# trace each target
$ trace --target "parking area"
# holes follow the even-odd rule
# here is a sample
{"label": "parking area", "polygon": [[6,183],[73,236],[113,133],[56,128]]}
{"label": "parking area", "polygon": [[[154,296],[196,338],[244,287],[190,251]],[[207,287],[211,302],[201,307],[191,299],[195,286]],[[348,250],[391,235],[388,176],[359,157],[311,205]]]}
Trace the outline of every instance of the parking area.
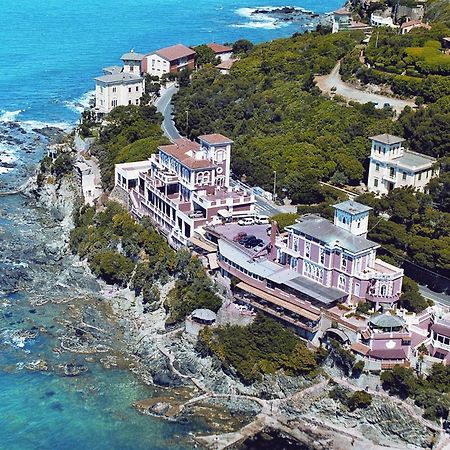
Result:
{"label": "parking area", "polygon": [[236,223],[229,223],[231,224],[217,225],[214,227],[214,231],[220,234],[224,239],[235,243],[250,251],[260,250],[263,247],[270,242],[270,225],[253,225],[243,226]]}

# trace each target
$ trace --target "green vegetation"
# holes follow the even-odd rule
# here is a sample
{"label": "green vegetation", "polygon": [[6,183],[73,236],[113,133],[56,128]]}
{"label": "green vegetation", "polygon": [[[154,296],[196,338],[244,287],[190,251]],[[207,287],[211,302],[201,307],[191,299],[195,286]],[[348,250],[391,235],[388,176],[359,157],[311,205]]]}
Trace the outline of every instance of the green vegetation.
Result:
{"label": "green vegetation", "polygon": [[198,67],[202,67],[208,64],[215,65],[220,64],[220,58],[216,57],[214,51],[205,44],[194,47],[196,54],[196,63]]}
{"label": "green vegetation", "polygon": [[[337,341],[333,339],[329,339],[329,347],[330,351],[329,355],[336,365],[347,375],[348,375],[352,372],[354,367],[356,364],[356,358],[354,354],[350,351],[346,349]],[[361,368],[359,364],[355,370],[355,376],[359,371],[359,375],[362,370],[360,371]]]}
{"label": "green vegetation", "polygon": [[263,315],[259,315],[251,325],[245,327],[229,326],[203,329],[199,336],[198,349],[202,354],[214,354],[221,362],[224,368],[230,371],[235,371],[244,382],[251,383],[260,379],[265,374],[272,374],[279,370],[283,370],[287,375],[315,375],[323,355],[323,351],[313,352],[307,349],[304,343],[291,331],[274,320]]}
{"label": "green vegetation", "polygon": [[357,409],[363,409],[367,408],[371,405],[372,401],[372,396],[368,393],[364,391],[356,391],[351,395],[348,390],[342,387],[336,386],[329,393],[329,397],[333,399],[338,401],[344,405],[347,406],[350,411],[354,411]]}
{"label": "green vegetation", "polygon": [[70,247],[74,253],[78,253],[81,258],[86,258],[93,273],[108,283],[123,286],[130,285],[138,295],[142,294],[146,310],[150,310],[159,298],[159,293],[155,286],[157,282],[166,283],[170,276],[176,276],[178,280],[174,291],[170,293],[169,308],[171,312],[170,324],[181,320],[196,308],[205,307],[216,310],[220,307],[221,302],[215,294],[214,289],[199,260],[187,251],[174,252],[169,246],[165,238],[158,233],[148,220],[144,218],[141,223],[136,223],[118,203],[110,202],[99,213],[90,207],[83,207],[75,218],[75,229],[71,232]]}
{"label": "green vegetation", "polygon": [[413,398],[416,404],[425,410],[424,417],[434,421],[440,418],[447,419],[450,408],[450,367],[442,364],[434,364],[429,377],[416,376],[412,369],[396,366],[390,371],[383,372],[381,378],[384,389],[388,390],[390,394],[398,396],[403,399],[410,397]]}
{"label": "green vegetation", "polygon": [[149,158],[151,154],[155,152],[158,146],[169,142],[163,137],[160,125],[162,120],[162,116],[156,112],[156,108],[152,106],[132,106],[120,106],[114,109],[108,116],[108,121],[100,130],[100,134],[98,142],[93,147],[91,151],[98,157],[102,176],[102,181],[105,189],[109,190],[113,187],[114,181],[114,164],[128,162],[140,161]]}
{"label": "green vegetation", "polygon": [[341,73],[344,79],[355,76],[365,83],[390,84],[394,93],[405,96],[418,96],[426,102],[434,102],[443,96],[450,95],[450,55],[441,52],[441,39],[450,34],[450,29],[441,24],[434,24],[431,30],[420,28],[400,36],[397,31],[387,28],[378,29],[370,41],[365,51],[366,61],[370,68],[359,61],[359,49],[355,48],[344,57],[341,64]]}
{"label": "green vegetation", "polygon": [[446,0],[428,0],[426,7],[426,18],[431,21],[436,22],[440,22],[444,24],[448,27],[450,27],[450,3]]}
{"label": "green vegetation", "polygon": [[176,124],[183,130],[186,126],[186,110],[189,110],[188,136],[192,138],[205,133],[219,132],[231,137],[236,143],[233,149],[232,168],[237,177],[246,175],[249,182],[270,190],[273,184],[273,171],[277,171],[278,198],[288,194],[294,203],[314,204],[323,200],[318,180],[330,181],[339,184],[358,184],[364,177],[364,165],[369,152],[367,136],[381,132],[393,132],[395,128],[390,110],[376,110],[372,104],[349,107],[321,96],[314,84],[314,74],[324,74],[330,72],[338,60],[351,50],[362,37],[361,33],[342,33],[322,35],[318,33],[309,33],[254,46],[233,67],[229,76],[221,75],[215,68],[207,68],[192,75],[191,84],[176,95],[174,108]]}
{"label": "green vegetation", "polygon": [[40,188],[46,179],[48,183],[50,178],[54,180],[59,180],[65,175],[73,171],[74,167],[74,158],[72,152],[61,152],[54,161],[50,157],[46,156],[41,160],[40,165],[39,171],[37,177],[37,184]]}
{"label": "green vegetation", "polygon": [[[419,265],[448,277],[450,273],[450,214],[439,210],[433,207],[432,198],[428,195],[416,193],[410,188],[405,188],[394,190],[382,198],[377,198],[372,194],[363,194],[356,200],[374,208],[369,221],[369,238],[381,244],[380,255],[392,256],[401,263],[403,259],[407,259]],[[386,220],[379,216],[384,213],[390,215],[390,220]],[[415,295],[413,303],[417,306],[421,303]],[[413,295],[410,291],[407,295]]]}
{"label": "green vegetation", "polygon": [[270,218],[270,221],[276,221],[277,223],[278,228],[280,232],[283,232],[285,229],[287,227],[294,224],[296,219],[300,216],[299,215],[294,213],[280,213],[275,215]]}
{"label": "green vegetation", "polygon": [[405,308],[409,311],[416,312],[420,312],[427,308],[428,306],[432,305],[432,301],[427,299],[422,296],[419,290],[417,283],[410,278],[405,276],[403,279],[402,290],[402,294],[400,298],[400,305]]}

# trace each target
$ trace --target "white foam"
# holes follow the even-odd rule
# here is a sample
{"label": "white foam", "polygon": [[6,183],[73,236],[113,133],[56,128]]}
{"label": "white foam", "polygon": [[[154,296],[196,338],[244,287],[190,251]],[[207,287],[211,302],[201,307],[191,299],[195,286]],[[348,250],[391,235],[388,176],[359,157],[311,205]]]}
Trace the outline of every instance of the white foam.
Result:
{"label": "white foam", "polygon": [[[284,22],[270,16],[266,14],[253,14],[258,10],[273,11],[278,9],[281,7],[269,6],[260,6],[262,7],[252,8],[245,7],[235,10],[237,15],[251,20],[247,22],[235,24],[230,26],[237,28],[260,28],[270,30],[277,29],[289,25],[289,23]],[[302,9],[296,8],[300,11]]]}
{"label": "white foam", "polygon": [[[12,163],[18,159],[15,156],[15,154],[16,146],[11,146],[4,143],[0,143],[0,162],[3,163]],[[9,172],[13,170],[15,168],[5,167],[0,167],[0,174],[4,174]]]}
{"label": "white foam", "polygon": [[72,130],[75,125],[67,122],[46,122],[34,120],[30,120],[21,122],[20,123],[23,129],[28,132],[32,132],[33,129],[41,129],[49,127],[55,127],[67,132]]}
{"label": "white foam", "polygon": [[90,106],[90,101],[94,96],[95,98],[95,90],[90,90],[79,97],[79,98],[67,101],[64,102],[67,107],[71,110],[78,113],[81,113]]}
{"label": "white foam", "polygon": [[16,121],[17,117],[23,112],[23,110],[9,111],[1,110],[0,113],[0,122],[6,123],[7,122],[12,122]]}

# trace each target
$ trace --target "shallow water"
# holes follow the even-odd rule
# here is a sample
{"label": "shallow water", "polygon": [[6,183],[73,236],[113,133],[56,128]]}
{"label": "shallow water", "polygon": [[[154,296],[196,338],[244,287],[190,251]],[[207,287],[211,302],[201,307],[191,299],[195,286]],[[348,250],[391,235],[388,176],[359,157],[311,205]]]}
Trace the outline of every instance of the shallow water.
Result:
{"label": "shallow water", "polygon": [[[133,402],[154,396],[154,388],[146,386],[126,369],[105,369],[100,360],[104,355],[89,357],[59,351],[62,336],[67,332],[68,322],[77,322],[76,310],[86,311],[90,302],[100,310],[99,322],[110,331],[106,344],[111,348],[111,354],[125,351],[115,324],[104,315],[103,301],[90,288],[93,282],[70,270],[73,261],[69,255],[62,257],[57,252],[61,229],[54,217],[31,199],[18,195],[0,196],[0,449],[191,449],[190,432],[209,431],[200,419],[191,418],[185,423],[169,423],[153,417],[140,415],[132,406]],[[0,0],[0,57],[3,63],[0,69],[0,193],[15,189],[27,180],[45,150],[47,140],[32,130],[48,123],[68,127],[76,122],[80,109],[93,85],[92,78],[100,73],[101,67],[117,63],[121,54],[131,48],[146,52],[159,47],[179,42],[194,44],[210,41],[233,41],[239,38],[261,41],[302,31],[308,24],[277,25],[274,21],[250,18],[247,9],[262,5],[259,1],[223,0],[219,2],[198,0],[188,6],[180,0],[137,0],[130,2],[119,0],[81,0],[74,2],[55,0]],[[341,0],[295,0],[287,3],[321,12],[331,11],[341,5]],[[64,365],[68,363],[85,365],[88,371],[76,377],[64,376]],[[48,371],[30,370],[30,364],[44,360]],[[273,0],[272,5],[284,5],[285,1]]]}

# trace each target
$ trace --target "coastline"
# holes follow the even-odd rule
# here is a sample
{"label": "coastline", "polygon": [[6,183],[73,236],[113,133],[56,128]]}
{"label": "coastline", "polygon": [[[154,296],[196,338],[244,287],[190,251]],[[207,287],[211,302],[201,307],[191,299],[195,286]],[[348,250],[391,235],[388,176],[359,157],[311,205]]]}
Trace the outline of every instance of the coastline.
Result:
{"label": "coastline", "polygon": [[[134,403],[134,407],[143,414],[156,416],[170,421],[185,420],[196,415],[202,415],[215,434],[195,437],[197,443],[210,448],[226,448],[216,443],[228,444],[229,440],[240,442],[267,429],[277,430],[311,448],[345,449],[352,442],[353,448],[366,449],[381,449],[386,436],[400,438],[398,449],[409,448],[420,439],[432,439],[424,426],[418,422],[407,431],[396,428],[391,423],[404,423],[408,417],[408,412],[399,412],[394,402],[389,406],[383,397],[375,405],[379,420],[368,421],[354,414],[347,415],[338,404],[328,397],[329,379],[320,379],[312,383],[306,379],[289,377],[280,374],[267,377],[261,382],[248,386],[223,371],[212,357],[200,358],[195,349],[195,343],[178,329],[167,331],[165,327],[166,312],[163,306],[166,297],[174,282],[173,278],[160,288],[162,294],[157,309],[144,315],[141,299],[128,289],[118,289],[99,280],[99,295],[104,301],[100,305],[118,325],[127,351],[123,354],[110,354],[102,347],[92,350],[105,351],[107,356],[102,358],[102,363],[105,368],[120,366],[129,370],[146,384],[160,387],[161,395]],[[63,181],[59,189],[54,185],[45,187],[41,198],[47,207],[57,205],[64,213],[61,238],[67,253],[68,237],[73,226],[72,213],[78,202],[73,192],[80,189],[78,183],[69,177],[69,184]],[[74,262],[88,277],[92,276],[86,263],[75,257]],[[345,433],[341,426],[351,419],[356,432]],[[367,427],[372,428],[372,438],[382,445],[369,447]],[[80,351],[75,347],[63,347],[63,351]],[[390,424],[383,423],[383,414],[390,417]],[[239,430],[241,419],[250,423]],[[320,442],[326,447],[316,447],[316,442]],[[239,421],[231,421],[231,417],[238,417]]]}

